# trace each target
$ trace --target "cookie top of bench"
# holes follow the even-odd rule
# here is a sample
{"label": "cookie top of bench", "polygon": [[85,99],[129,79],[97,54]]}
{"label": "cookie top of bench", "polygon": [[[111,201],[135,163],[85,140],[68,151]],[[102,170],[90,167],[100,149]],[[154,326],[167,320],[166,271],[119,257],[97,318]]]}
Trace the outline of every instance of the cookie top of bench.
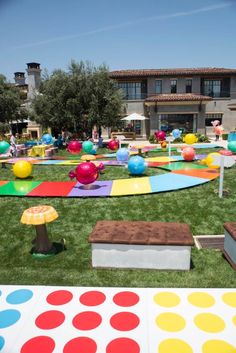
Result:
{"label": "cookie top of bench", "polygon": [[224,225],[224,227],[235,241],[236,239],[236,222],[227,222],[225,223],[224,223],[223,227]]}
{"label": "cookie top of bench", "polygon": [[194,243],[191,231],[188,225],[183,223],[163,222],[132,221],[98,221],[89,237],[89,243],[103,243],[126,244],[151,245],[173,245],[192,246]]}

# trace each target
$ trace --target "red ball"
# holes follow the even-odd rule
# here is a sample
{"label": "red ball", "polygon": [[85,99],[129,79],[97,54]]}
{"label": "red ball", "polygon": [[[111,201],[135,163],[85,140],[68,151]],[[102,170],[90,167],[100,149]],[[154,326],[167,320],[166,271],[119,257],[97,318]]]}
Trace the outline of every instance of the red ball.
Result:
{"label": "red ball", "polygon": [[118,149],[119,147],[119,141],[114,140],[110,140],[108,143],[108,145],[107,145],[109,149],[114,150],[114,151]]}
{"label": "red ball", "polygon": [[182,155],[185,161],[192,161],[195,157],[195,152],[194,148],[190,147],[185,147],[182,151]]}
{"label": "red ball", "polygon": [[163,131],[156,131],[154,134],[156,138],[158,141],[162,141],[165,140],[166,136],[166,133]]}
{"label": "red ball", "polygon": [[94,182],[98,177],[99,173],[98,174],[98,169],[93,162],[84,162],[80,164],[79,164],[75,170],[76,178],[81,184],[90,184]]}
{"label": "red ball", "polygon": [[82,144],[78,141],[74,140],[75,141],[71,141],[69,142],[67,150],[71,153],[74,154],[79,154],[81,152],[82,148]]}

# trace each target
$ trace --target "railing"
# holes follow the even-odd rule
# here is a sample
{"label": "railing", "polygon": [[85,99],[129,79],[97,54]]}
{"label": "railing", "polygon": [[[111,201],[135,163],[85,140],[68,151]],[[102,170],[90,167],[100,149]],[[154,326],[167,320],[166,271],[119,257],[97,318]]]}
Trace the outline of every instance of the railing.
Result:
{"label": "railing", "polygon": [[126,100],[143,100],[147,98],[147,93],[144,93],[140,94],[133,94],[133,95],[131,94],[125,95],[123,99]]}
{"label": "railing", "polygon": [[212,97],[213,98],[230,98],[230,91],[213,92],[207,93],[203,91],[202,94],[208,96]]}

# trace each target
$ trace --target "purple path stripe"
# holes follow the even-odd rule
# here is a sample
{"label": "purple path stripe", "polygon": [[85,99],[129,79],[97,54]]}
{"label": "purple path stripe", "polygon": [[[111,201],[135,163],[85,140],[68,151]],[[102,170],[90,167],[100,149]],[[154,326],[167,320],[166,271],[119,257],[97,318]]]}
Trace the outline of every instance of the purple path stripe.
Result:
{"label": "purple path stripe", "polygon": [[119,166],[123,166],[127,165],[127,163],[120,161],[115,160],[111,160],[109,161],[100,161],[105,165]]}
{"label": "purple path stripe", "polygon": [[93,196],[97,197],[102,196],[110,196],[113,181],[95,181],[94,183],[89,186],[91,187],[86,189],[87,186],[79,183],[79,182],[76,184],[68,195],[68,197],[89,197]]}

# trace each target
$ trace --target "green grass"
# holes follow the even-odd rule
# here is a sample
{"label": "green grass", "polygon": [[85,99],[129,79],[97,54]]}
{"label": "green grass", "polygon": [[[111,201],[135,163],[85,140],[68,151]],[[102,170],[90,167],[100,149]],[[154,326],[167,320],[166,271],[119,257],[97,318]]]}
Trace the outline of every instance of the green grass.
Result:
{"label": "green grass", "polygon": [[[123,270],[113,269],[92,269],[91,264],[91,249],[87,239],[97,220],[134,220],[180,222],[184,222],[189,224],[194,235],[199,234],[223,234],[223,222],[236,221],[236,187],[235,178],[236,166],[225,171],[224,188],[228,188],[229,196],[219,199],[218,192],[219,179],[194,188],[173,192],[125,197],[99,198],[38,198],[0,197],[0,283],[5,284],[60,285],[93,286],[154,287],[229,287],[236,288],[236,273],[222,256],[221,251],[192,249],[192,271]],[[50,238],[54,241],[58,241],[62,238],[66,238],[67,244],[67,250],[46,260],[36,260],[30,256],[31,242],[35,235],[34,227],[21,224],[20,219],[24,209],[41,204],[52,205],[59,212],[59,219],[47,225]],[[68,171],[76,167],[54,166],[34,166],[33,175],[33,180],[68,180]],[[107,167],[100,179],[111,179],[129,176],[126,169],[118,167]],[[5,169],[0,169],[0,180],[14,180],[10,165]],[[148,169],[147,175],[157,174],[157,169]]]}

